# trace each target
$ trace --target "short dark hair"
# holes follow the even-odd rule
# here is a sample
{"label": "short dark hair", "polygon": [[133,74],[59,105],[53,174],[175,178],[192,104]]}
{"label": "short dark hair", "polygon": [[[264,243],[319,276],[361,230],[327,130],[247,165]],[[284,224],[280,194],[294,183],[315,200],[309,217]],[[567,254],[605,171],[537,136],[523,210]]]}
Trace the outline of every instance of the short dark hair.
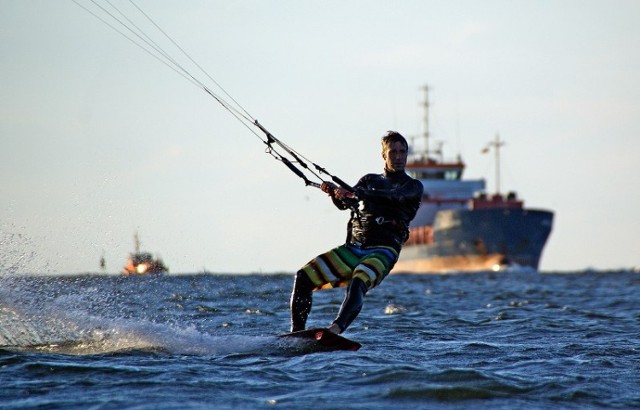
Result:
{"label": "short dark hair", "polygon": [[395,131],[387,131],[386,135],[383,136],[381,141],[383,150],[390,145],[395,142],[401,142],[405,147],[408,151],[408,144],[406,139],[399,133]]}

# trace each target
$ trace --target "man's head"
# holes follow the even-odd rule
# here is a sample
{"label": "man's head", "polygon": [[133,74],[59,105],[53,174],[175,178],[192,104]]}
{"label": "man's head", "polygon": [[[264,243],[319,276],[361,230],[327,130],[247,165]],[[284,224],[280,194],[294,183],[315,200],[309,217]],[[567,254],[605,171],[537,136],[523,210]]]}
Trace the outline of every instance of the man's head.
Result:
{"label": "man's head", "polygon": [[403,171],[406,165],[408,153],[408,144],[405,138],[400,133],[393,131],[388,131],[386,135],[382,139],[382,156],[385,162],[385,169],[389,171]]}

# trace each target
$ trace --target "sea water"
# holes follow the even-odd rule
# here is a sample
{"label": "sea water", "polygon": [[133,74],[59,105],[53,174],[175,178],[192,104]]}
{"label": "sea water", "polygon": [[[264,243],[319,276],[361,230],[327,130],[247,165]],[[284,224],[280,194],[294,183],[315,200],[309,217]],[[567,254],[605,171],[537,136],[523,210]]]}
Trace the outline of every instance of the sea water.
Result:
{"label": "sea water", "polygon": [[[358,352],[309,353],[274,335],[288,331],[288,302],[293,275],[234,275],[212,274],[127,277],[101,275],[0,277],[0,407],[4,409],[212,409],[298,409],[302,408],[331,409],[539,409],[640,408],[640,274],[633,272],[591,272],[568,274],[524,272],[504,272],[438,276],[392,275],[366,296],[364,310],[344,335],[363,344]],[[308,326],[327,326],[335,316],[345,291],[341,289],[316,292]]]}

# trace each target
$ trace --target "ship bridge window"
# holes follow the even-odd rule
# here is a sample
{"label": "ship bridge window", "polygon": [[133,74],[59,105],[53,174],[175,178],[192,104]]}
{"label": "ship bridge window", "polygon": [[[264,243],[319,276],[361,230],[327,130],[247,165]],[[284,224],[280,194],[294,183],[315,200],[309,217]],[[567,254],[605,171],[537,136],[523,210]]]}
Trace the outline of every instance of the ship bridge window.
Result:
{"label": "ship bridge window", "polygon": [[458,170],[449,170],[444,173],[444,179],[449,180],[459,180],[461,176],[461,172]]}

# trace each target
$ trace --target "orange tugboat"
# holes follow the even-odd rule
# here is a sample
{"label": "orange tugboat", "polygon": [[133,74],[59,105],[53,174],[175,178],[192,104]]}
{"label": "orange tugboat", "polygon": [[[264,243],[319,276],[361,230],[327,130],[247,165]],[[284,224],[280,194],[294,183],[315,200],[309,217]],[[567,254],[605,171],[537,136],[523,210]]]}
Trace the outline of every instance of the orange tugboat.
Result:
{"label": "orange tugboat", "polygon": [[127,276],[131,276],[149,274],[157,274],[168,273],[168,269],[160,258],[154,258],[152,254],[148,252],[140,252],[140,241],[137,231],[134,235],[135,252],[129,254],[125,267],[123,269],[122,273]]}

